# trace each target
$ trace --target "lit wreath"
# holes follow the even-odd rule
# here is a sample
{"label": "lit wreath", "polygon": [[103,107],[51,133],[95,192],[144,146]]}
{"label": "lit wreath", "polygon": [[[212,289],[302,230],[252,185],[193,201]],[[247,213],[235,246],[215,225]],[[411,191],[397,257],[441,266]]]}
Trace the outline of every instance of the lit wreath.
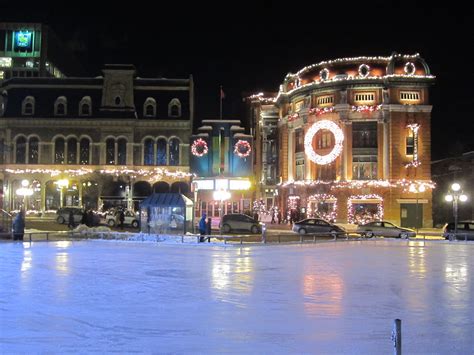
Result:
{"label": "lit wreath", "polygon": [[[343,147],[344,136],[343,132],[339,126],[335,123],[331,121],[327,120],[321,120],[312,125],[305,135],[304,143],[305,149],[305,153],[311,161],[319,165],[324,165],[328,164],[332,162],[341,154]],[[324,129],[328,130],[334,135],[335,139],[335,143],[334,147],[332,151],[326,155],[322,156],[317,154],[314,150],[312,145],[313,139],[315,135],[318,131]]]}
{"label": "lit wreath", "polygon": [[194,141],[191,147],[192,154],[195,156],[200,157],[201,157],[207,154],[208,153],[208,149],[207,142],[200,138]]}
{"label": "lit wreath", "polygon": [[251,148],[250,143],[244,140],[238,140],[236,144],[234,146],[234,153],[240,157],[240,158],[244,158],[249,156],[251,151]]}

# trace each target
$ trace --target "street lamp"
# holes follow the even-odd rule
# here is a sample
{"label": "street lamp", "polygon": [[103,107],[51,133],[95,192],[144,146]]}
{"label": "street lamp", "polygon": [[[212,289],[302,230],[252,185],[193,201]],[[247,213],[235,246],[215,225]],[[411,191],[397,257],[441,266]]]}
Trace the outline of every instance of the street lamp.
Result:
{"label": "street lamp", "polygon": [[16,190],[16,194],[23,197],[22,202],[26,213],[26,198],[27,196],[31,196],[33,193],[33,189],[29,187],[29,181],[25,179],[21,181],[21,183],[22,187]]}
{"label": "street lamp", "polygon": [[466,202],[468,198],[467,195],[463,194],[463,193],[461,189],[461,185],[458,183],[453,183],[451,186],[450,190],[446,196],[445,194],[445,200],[448,202],[452,202],[453,206],[454,224],[454,239],[456,239],[457,232],[458,214],[458,201],[465,202]]}
{"label": "street lamp", "polygon": [[63,207],[63,203],[64,195],[63,189],[64,187],[68,187],[69,183],[70,182],[66,179],[62,179],[57,181],[57,184],[60,189],[60,207]]}
{"label": "street lamp", "polygon": [[216,200],[220,201],[219,208],[219,216],[220,220],[219,225],[219,232],[221,236],[222,234],[222,217],[223,205],[223,201],[225,201],[231,198],[231,193],[226,190],[215,190],[213,194],[214,200]]}

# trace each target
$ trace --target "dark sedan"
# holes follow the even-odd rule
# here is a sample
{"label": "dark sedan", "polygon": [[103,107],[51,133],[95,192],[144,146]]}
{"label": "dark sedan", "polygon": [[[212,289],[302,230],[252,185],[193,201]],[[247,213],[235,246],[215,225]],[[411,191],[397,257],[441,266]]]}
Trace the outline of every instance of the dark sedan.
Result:
{"label": "dark sedan", "polygon": [[294,223],[292,230],[297,233],[302,235],[306,234],[319,233],[325,233],[333,235],[341,233],[345,233],[345,230],[338,226],[330,223],[322,219],[311,218],[309,219],[305,219],[301,221]]}

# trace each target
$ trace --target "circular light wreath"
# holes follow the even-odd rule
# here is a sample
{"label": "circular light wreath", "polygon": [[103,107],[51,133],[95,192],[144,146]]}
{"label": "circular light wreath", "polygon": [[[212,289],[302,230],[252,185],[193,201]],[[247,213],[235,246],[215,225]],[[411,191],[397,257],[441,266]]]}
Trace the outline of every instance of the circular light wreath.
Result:
{"label": "circular light wreath", "polygon": [[[343,148],[344,135],[342,130],[337,124],[332,121],[326,120],[322,120],[313,124],[307,132],[304,139],[305,153],[311,161],[319,165],[325,165],[329,164],[335,160],[341,153]],[[313,148],[312,144],[314,136],[318,131],[324,129],[328,130],[334,135],[335,139],[335,143],[334,147],[331,152],[326,155],[322,156],[316,153]]]}
{"label": "circular light wreath", "polygon": [[404,70],[405,74],[410,75],[414,75],[416,69],[415,65],[411,62],[407,62],[405,65]]}
{"label": "circular light wreath", "polygon": [[249,156],[251,152],[251,147],[249,142],[244,140],[238,140],[234,146],[234,153],[240,157],[240,158],[244,158]]}
{"label": "circular light wreath", "polygon": [[364,64],[363,64],[359,66],[358,72],[360,77],[365,78],[369,75],[370,71],[370,67],[368,65]]}
{"label": "circular light wreath", "polygon": [[194,156],[201,157],[207,154],[208,152],[208,147],[207,142],[200,138],[194,141],[191,147],[192,153]]}
{"label": "circular light wreath", "polygon": [[329,70],[326,68],[325,68],[321,70],[319,74],[322,81],[328,80],[329,76]]}

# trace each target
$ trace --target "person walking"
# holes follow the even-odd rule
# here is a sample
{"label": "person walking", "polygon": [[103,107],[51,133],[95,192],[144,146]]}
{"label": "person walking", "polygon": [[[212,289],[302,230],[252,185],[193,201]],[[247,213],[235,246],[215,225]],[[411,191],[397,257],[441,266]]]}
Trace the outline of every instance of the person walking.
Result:
{"label": "person walking", "polygon": [[199,226],[200,237],[199,241],[202,242],[204,241],[204,236],[206,232],[206,213],[203,213],[203,214],[199,222]]}
{"label": "person walking", "polygon": [[23,241],[25,224],[23,213],[23,210],[21,209],[14,219],[12,225],[13,236],[13,240],[18,240]]}
{"label": "person walking", "polygon": [[275,222],[275,211],[272,207],[271,212],[271,224],[274,224]]}
{"label": "person walking", "polygon": [[206,229],[206,235],[208,235],[209,236],[208,241],[210,243],[211,230],[212,226],[212,218],[209,217],[207,220]]}
{"label": "person walking", "polygon": [[125,215],[123,210],[122,209],[119,213],[119,219],[120,225],[120,229],[123,230],[124,225]]}
{"label": "person walking", "polygon": [[72,210],[69,213],[68,224],[68,228],[73,229],[75,225],[74,222],[74,214]]}
{"label": "person walking", "polygon": [[281,223],[282,216],[280,211],[278,211],[277,216],[278,224],[282,224]]}

